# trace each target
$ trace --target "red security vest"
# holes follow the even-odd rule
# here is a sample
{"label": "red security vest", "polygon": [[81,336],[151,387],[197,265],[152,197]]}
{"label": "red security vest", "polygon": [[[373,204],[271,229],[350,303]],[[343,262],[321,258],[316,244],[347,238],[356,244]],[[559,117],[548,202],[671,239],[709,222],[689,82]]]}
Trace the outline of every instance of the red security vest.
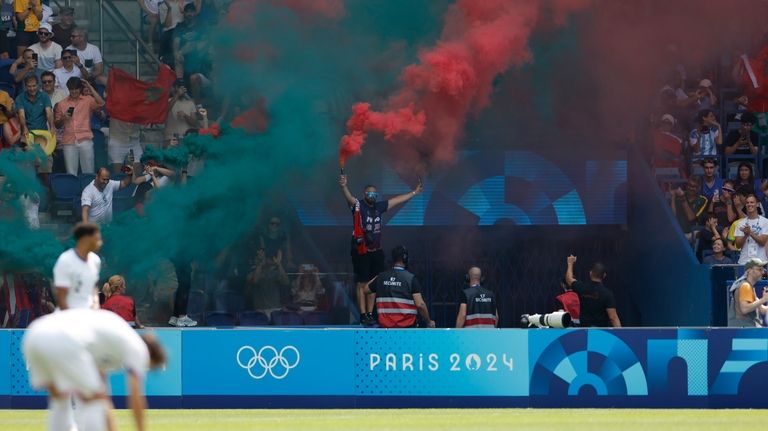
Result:
{"label": "red security vest", "polygon": [[386,328],[407,328],[415,326],[418,311],[413,298],[414,291],[414,275],[406,270],[398,268],[382,272],[376,279],[375,286],[377,313],[380,326]]}

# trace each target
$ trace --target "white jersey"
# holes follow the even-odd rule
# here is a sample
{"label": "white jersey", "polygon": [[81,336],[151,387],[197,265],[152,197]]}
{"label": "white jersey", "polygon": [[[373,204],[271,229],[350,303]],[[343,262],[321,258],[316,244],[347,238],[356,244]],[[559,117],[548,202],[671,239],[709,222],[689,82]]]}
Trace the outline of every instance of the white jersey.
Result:
{"label": "white jersey", "polygon": [[[149,353],[145,343],[134,329],[115,313],[105,310],[74,309],[53,313],[34,320],[27,330],[25,337],[26,345],[34,339],[43,340],[57,340],[50,345],[51,354],[55,354],[55,345],[67,344],[66,348],[59,349],[63,352],[81,351],[85,350],[92,358],[99,371],[106,372],[121,369],[126,369],[140,377],[144,376],[149,368]],[[58,360],[65,361],[70,358],[59,357]]]}
{"label": "white jersey", "polygon": [[94,304],[94,297],[96,288],[100,275],[101,261],[99,256],[92,252],[89,253],[85,261],[79,257],[74,249],[69,249],[60,255],[53,269],[54,283],[54,288],[59,288],[68,289],[67,301],[69,308],[92,308]]}

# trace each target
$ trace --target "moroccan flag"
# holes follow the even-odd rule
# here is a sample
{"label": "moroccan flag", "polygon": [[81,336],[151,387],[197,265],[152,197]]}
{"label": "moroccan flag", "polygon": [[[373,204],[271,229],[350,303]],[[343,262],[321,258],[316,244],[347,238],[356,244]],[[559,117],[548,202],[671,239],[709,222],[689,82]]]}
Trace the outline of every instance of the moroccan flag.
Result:
{"label": "moroccan flag", "polygon": [[107,110],[112,118],[135,124],[161,124],[165,122],[168,109],[169,94],[176,77],[175,73],[167,66],[163,64],[159,69],[156,82],[146,82],[138,80],[125,71],[115,68],[110,68],[109,73],[106,101]]}

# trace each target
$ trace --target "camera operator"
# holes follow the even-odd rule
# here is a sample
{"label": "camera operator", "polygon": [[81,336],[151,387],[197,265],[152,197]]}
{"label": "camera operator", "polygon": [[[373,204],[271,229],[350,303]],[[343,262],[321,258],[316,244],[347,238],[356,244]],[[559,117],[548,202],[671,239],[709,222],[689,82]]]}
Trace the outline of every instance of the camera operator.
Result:
{"label": "camera operator", "polygon": [[493,328],[497,326],[498,322],[498,314],[495,296],[493,292],[483,287],[481,284],[483,280],[482,275],[482,270],[478,267],[472,267],[467,272],[466,277],[469,287],[463,290],[459,310],[456,321],[456,328]]}
{"label": "camera operator", "polygon": [[376,302],[379,325],[384,328],[407,328],[416,327],[417,313],[421,315],[431,328],[435,328],[435,322],[430,319],[429,312],[421,294],[421,285],[413,274],[406,270],[408,261],[408,252],[404,246],[397,246],[392,251],[393,268],[381,273],[373,280],[366,285],[364,290],[366,294],[373,293],[377,295]]}
{"label": "camera operator", "polygon": [[606,274],[605,266],[599,262],[595,263],[589,273],[590,280],[586,282],[577,281],[574,276],[573,266],[577,260],[577,256],[569,255],[567,259],[567,268],[565,276],[565,283],[578,294],[581,306],[580,313],[580,323],[582,327],[611,327],[618,328],[622,326],[616,311],[613,293],[602,284]]}

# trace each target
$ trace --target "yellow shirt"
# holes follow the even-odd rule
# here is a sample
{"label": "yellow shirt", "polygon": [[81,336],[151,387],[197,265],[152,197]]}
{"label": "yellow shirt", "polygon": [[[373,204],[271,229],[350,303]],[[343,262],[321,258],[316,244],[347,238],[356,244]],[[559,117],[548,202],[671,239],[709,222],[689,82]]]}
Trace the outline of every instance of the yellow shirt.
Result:
{"label": "yellow shirt", "polygon": [[[733,244],[735,248],[735,231],[736,227],[743,218],[742,219],[738,219],[732,223],[730,227],[728,232],[727,239],[729,242],[733,243]],[[736,249],[739,250],[741,249]]]}
{"label": "yellow shirt", "polygon": [[[12,111],[13,107],[13,100],[7,92],[0,90],[0,105],[3,105],[7,111]],[[8,120],[7,116],[0,110],[0,124],[5,124]]]}
{"label": "yellow shirt", "polygon": [[42,9],[41,0],[14,0],[14,12],[19,13],[24,13],[29,7],[30,3],[34,6],[34,10],[30,12],[24,21],[19,23],[20,25],[17,31],[32,32],[37,32],[40,26],[40,22],[35,14],[36,11],[40,13]]}

